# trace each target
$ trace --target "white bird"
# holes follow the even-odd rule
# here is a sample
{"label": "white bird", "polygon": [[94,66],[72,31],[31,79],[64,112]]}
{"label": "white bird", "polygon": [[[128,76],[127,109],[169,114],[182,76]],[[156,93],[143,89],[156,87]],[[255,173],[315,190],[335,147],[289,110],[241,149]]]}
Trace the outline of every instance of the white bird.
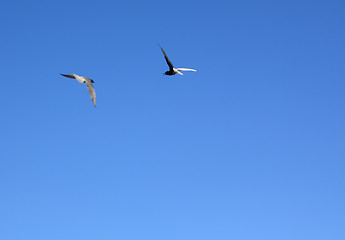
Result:
{"label": "white bird", "polygon": [[161,49],[162,53],[163,51],[164,57],[169,67],[169,71],[167,71],[163,74],[168,75],[175,75],[177,73],[181,75],[184,75],[180,72],[183,71],[191,71],[196,72],[198,71],[194,69],[182,68],[174,68],[173,64],[171,62],[167,56],[165,52],[159,44],[158,44]]}
{"label": "white bird", "polygon": [[96,96],[94,88],[92,84],[95,82],[91,79],[86,77],[80,76],[76,74],[73,73],[73,75],[61,74],[62,76],[75,79],[80,83],[86,83],[86,85],[88,89],[89,93],[95,107],[96,107]]}

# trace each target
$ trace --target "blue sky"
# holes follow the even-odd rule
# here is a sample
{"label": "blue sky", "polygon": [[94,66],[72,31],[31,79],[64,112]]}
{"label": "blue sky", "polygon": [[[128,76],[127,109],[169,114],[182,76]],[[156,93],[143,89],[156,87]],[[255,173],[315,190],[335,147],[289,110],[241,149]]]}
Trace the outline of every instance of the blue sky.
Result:
{"label": "blue sky", "polygon": [[[211,240],[247,239],[266,240],[345,239],[345,175],[345,30],[344,1],[309,1],[305,0],[277,1],[149,1],[70,1],[3,1],[0,11],[1,31],[0,57],[2,93],[0,97],[2,112],[0,120],[1,137],[0,198],[0,239],[15,240],[91,240],[95,239],[148,240]],[[60,73],[74,73],[94,79],[98,108],[94,108],[85,86],[72,79],[61,77]],[[183,76],[164,76],[167,66],[157,43],[161,44],[175,66],[199,69],[198,73],[188,72]]]}

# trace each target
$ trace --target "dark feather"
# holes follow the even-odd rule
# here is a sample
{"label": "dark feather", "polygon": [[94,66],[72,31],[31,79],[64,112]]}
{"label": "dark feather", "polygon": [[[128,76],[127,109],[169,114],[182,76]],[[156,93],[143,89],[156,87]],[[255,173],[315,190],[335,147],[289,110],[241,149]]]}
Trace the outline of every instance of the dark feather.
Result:
{"label": "dark feather", "polygon": [[161,49],[161,50],[164,55],[164,57],[169,67],[170,71],[173,71],[173,65],[170,60],[167,56],[165,52],[159,44],[158,44]]}
{"label": "dark feather", "polygon": [[72,75],[62,74],[59,74],[65,77],[71,78],[75,79],[76,78]]}

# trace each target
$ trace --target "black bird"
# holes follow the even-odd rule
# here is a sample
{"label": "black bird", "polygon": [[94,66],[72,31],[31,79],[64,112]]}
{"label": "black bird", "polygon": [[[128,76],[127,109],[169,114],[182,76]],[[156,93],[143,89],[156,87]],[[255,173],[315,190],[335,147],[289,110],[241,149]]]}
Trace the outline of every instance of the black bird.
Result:
{"label": "black bird", "polygon": [[177,73],[181,75],[184,75],[179,71],[192,71],[196,72],[198,71],[194,69],[182,68],[174,68],[173,64],[171,62],[167,56],[165,52],[159,44],[158,45],[161,49],[161,50],[164,55],[164,57],[169,67],[169,71],[167,71],[163,74],[168,75],[175,75]]}

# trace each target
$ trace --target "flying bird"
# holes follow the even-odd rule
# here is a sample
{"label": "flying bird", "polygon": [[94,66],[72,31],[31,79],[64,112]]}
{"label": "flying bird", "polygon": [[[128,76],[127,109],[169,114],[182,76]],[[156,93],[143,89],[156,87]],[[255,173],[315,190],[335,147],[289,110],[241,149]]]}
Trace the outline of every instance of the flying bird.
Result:
{"label": "flying bird", "polygon": [[73,75],[61,74],[62,76],[75,79],[80,83],[86,83],[86,85],[88,89],[89,93],[95,107],[96,107],[96,96],[94,88],[92,84],[95,82],[91,79],[86,77],[80,76],[76,74],[73,73]]}
{"label": "flying bird", "polygon": [[168,75],[175,75],[177,73],[181,75],[184,75],[180,72],[183,71],[191,71],[196,72],[198,71],[194,69],[182,68],[174,68],[174,67],[170,60],[167,56],[165,52],[159,44],[158,45],[161,49],[161,50],[164,55],[164,57],[169,67],[169,71],[167,71],[163,74]]}

